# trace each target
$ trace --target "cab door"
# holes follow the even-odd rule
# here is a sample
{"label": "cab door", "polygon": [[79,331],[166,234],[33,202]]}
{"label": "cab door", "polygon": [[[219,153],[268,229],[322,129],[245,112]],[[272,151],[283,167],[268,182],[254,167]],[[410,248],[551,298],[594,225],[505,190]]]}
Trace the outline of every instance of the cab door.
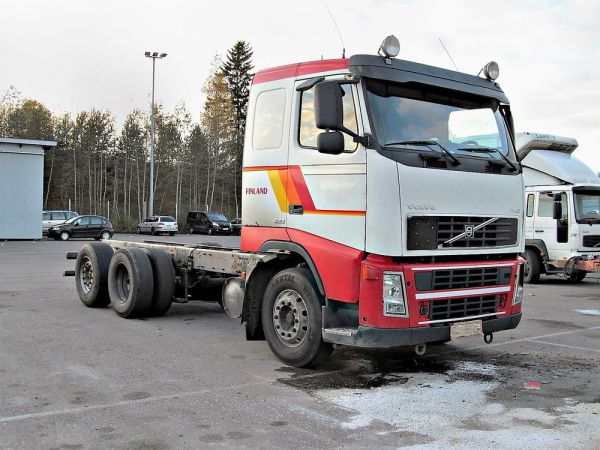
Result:
{"label": "cab door", "polygon": [[[287,176],[284,181],[286,188],[288,205],[286,219],[288,228],[301,230],[326,239],[358,249],[364,250],[366,201],[366,152],[364,146],[354,142],[350,136],[345,135],[345,151],[340,155],[321,154],[317,149],[317,135],[325,130],[317,129],[315,122],[314,87],[300,92],[294,90],[294,100],[292,104],[292,121],[289,150]],[[358,134],[363,135],[357,88],[354,84],[342,84],[343,100],[344,126]],[[304,81],[296,81],[296,87]]]}
{"label": "cab door", "polygon": [[[549,253],[550,260],[558,260],[570,257],[569,232],[568,224],[569,222],[569,210],[568,199],[566,193],[561,191],[543,191],[538,193],[538,200],[537,213],[535,217],[533,231],[534,239],[539,239],[543,240]],[[562,215],[561,219],[553,219],[554,197],[556,194],[560,195],[561,201]]]}

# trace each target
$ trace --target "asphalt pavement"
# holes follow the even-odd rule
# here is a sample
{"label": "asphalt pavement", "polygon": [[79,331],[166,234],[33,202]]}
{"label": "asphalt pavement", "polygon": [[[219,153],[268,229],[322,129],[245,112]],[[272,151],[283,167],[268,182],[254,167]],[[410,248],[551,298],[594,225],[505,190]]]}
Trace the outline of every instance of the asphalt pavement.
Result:
{"label": "asphalt pavement", "polygon": [[[489,346],[476,336],[429,348],[426,355],[418,358],[410,348],[380,351],[337,348],[326,365],[315,370],[290,368],[277,361],[264,342],[247,342],[240,321],[229,319],[215,303],[174,304],[165,317],[131,320],[119,318],[110,308],[88,309],[78,301],[73,278],[61,276],[64,270],[73,270],[75,261],[65,259],[66,251],[76,251],[86,241],[0,241],[0,448],[72,449],[85,448],[152,449],[224,447],[266,448],[397,447],[428,448],[600,448],[600,278],[591,276],[576,286],[559,277],[542,277],[541,284],[525,286],[524,317],[517,329],[496,334]],[[239,245],[239,237],[180,235],[157,238],[174,242],[217,242],[230,248]],[[115,239],[157,239],[123,234]]]}

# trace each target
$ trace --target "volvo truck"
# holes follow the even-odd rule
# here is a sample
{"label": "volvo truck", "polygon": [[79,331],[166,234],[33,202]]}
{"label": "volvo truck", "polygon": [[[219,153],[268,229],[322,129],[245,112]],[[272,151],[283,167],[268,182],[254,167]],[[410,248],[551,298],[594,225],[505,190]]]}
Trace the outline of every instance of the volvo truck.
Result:
{"label": "volvo truck", "polygon": [[378,54],[291,64],[256,72],[251,86],[243,158],[242,221],[240,248],[165,243],[157,241],[133,242],[112,240],[84,245],[78,253],[66,255],[76,260],[75,283],[81,302],[90,307],[110,305],[123,317],[157,316],[165,313],[173,301],[218,300],[228,315],[242,320],[248,340],[265,339],[277,358],[292,366],[312,366],[324,361],[335,346],[382,347],[413,346],[418,354],[425,354],[427,344],[480,334],[489,344],[495,332],[516,328],[522,316],[523,189],[522,168],[515,151],[513,124],[508,99],[498,83],[498,64],[488,62],[481,77],[395,58],[400,45],[394,36],[385,39]]}
{"label": "volvo truck", "polygon": [[540,133],[525,132],[517,134],[516,138],[518,151],[523,167],[526,201],[525,234],[525,251],[524,282],[529,283],[538,283],[541,274],[553,274],[564,275],[569,281],[580,282],[590,273],[600,272],[600,179],[597,173],[573,155],[578,146],[577,139]]}

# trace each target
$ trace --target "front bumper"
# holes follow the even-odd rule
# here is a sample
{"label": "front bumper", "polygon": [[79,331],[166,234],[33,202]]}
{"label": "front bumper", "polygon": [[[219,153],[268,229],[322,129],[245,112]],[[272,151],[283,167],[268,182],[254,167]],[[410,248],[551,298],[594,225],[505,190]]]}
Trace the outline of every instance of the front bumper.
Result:
{"label": "front bumper", "polygon": [[[385,348],[416,345],[425,343],[450,340],[450,325],[443,326],[396,329],[375,328],[366,326],[360,326],[354,330],[344,329],[324,329],[322,335],[325,342],[349,346],[373,348]],[[482,330],[484,334],[517,328],[523,314],[519,312],[510,316],[486,320],[482,324]]]}

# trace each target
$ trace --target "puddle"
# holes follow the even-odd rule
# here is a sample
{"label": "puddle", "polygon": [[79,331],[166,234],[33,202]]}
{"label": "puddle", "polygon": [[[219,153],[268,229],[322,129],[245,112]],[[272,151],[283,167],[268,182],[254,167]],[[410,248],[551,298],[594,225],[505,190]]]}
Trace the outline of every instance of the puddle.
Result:
{"label": "puddle", "polygon": [[278,382],[311,393],[321,390],[342,389],[371,389],[391,385],[397,385],[404,384],[411,378],[410,374],[419,374],[426,373],[445,374],[454,369],[454,365],[442,360],[426,357],[416,359],[413,353],[401,352],[397,350],[383,350],[341,349],[333,354],[329,363],[318,370],[281,367],[277,371],[291,374],[291,376],[277,379]]}

